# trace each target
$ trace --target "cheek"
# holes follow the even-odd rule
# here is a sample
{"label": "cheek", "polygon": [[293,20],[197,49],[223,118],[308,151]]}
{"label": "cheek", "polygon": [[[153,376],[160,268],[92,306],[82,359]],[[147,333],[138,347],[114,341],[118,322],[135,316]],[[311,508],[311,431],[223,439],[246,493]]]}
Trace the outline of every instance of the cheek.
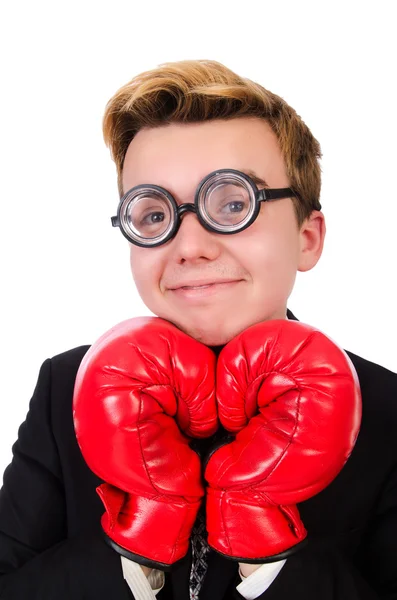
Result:
{"label": "cheek", "polygon": [[285,228],[275,228],[266,231],[262,230],[259,235],[251,236],[248,244],[240,250],[241,261],[246,270],[250,273],[257,292],[267,295],[273,293],[278,289],[283,295],[289,295],[294,284],[298,262],[298,239],[296,231]]}
{"label": "cheek", "polygon": [[138,291],[144,302],[150,300],[150,298],[158,288],[161,270],[160,269],[161,262],[156,252],[151,249],[145,249],[135,246],[131,246],[130,251],[130,265],[133,278]]}
{"label": "cheek", "polygon": [[262,272],[265,265],[269,268],[281,268],[289,270],[294,268],[297,262],[298,246],[296,239],[290,235],[282,231],[272,231],[251,239],[250,247],[245,249],[243,256],[245,261],[250,263],[252,270]]}

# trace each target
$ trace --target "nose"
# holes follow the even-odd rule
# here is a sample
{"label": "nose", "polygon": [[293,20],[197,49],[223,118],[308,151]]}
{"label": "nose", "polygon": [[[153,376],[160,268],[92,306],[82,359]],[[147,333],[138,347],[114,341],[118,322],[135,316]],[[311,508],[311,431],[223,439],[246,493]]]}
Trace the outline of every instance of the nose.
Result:
{"label": "nose", "polygon": [[175,254],[175,258],[178,263],[193,262],[202,262],[214,260],[220,254],[221,248],[221,243],[219,239],[219,235],[206,230],[200,223],[196,214],[190,211],[186,211],[181,216],[181,223],[178,231],[171,243]]}

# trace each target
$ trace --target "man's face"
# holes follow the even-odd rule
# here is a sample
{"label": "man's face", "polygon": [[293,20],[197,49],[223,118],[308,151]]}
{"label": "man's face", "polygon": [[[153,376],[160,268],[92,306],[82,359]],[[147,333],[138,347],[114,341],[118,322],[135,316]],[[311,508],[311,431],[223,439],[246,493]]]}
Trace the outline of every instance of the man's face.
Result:
{"label": "man's face", "polygon": [[[195,213],[184,214],[178,234],[164,245],[152,248],[143,248],[130,244],[130,258],[133,277],[139,293],[147,307],[155,314],[173,323],[186,333],[207,345],[214,346],[224,344],[251,325],[266,320],[286,317],[287,300],[293,288],[297,270],[308,270],[316,263],[321,253],[325,229],[322,214],[316,211],[299,229],[291,198],[261,203],[260,214],[253,224],[241,232],[231,235],[212,233],[201,226]],[[156,184],[168,190],[179,204],[193,202],[197,185],[206,175],[215,170],[228,168],[257,174],[271,189],[290,186],[276,136],[265,121],[254,118],[212,121],[195,124],[174,124],[141,130],[131,142],[126,155],[123,172],[123,186],[124,192],[139,184]]]}

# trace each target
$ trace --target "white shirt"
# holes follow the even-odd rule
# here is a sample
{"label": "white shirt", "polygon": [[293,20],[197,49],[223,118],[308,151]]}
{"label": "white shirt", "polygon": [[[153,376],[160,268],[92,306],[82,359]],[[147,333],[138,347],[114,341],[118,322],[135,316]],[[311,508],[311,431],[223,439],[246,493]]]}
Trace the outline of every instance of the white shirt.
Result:
{"label": "white shirt", "polygon": [[[157,593],[161,590],[164,585],[165,580],[163,571],[153,569],[147,578],[141,569],[140,565],[124,557],[121,557],[123,575],[136,600],[155,600]],[[247,600],[253,600],[265,592],[280,572],[286,561],[285,560],[275,562],[263,565],[246,578],[239,572],[242,581],[236,588],[239,593]]]}

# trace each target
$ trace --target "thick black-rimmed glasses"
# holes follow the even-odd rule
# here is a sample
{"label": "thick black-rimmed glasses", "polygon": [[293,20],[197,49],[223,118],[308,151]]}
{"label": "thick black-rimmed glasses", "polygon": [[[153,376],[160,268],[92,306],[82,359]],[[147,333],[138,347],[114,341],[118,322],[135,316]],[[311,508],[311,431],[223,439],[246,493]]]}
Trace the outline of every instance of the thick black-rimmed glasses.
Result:
{"label": "thick black-rimmed glasses", "polygon": [[195,212],[203,227],[212,232],[224,234],[232,234],[242,231],[251,225],[259,214],[261,202],[297,196],[291,188],[265,189],[258,189],[254,181],[247,174],[231,169],[222,169],[209,173],[198,185],[193,203],[178,204],[170,193],[162,187],[150,184],[138,185],[127,191],[121,199],[118,207],[117,216],[111,218],[112,226],[120,228],[123,235],[133,244],[144,247],[154,247],[165,243],[175,236],[180,226],[182,216],[187,212]]}

